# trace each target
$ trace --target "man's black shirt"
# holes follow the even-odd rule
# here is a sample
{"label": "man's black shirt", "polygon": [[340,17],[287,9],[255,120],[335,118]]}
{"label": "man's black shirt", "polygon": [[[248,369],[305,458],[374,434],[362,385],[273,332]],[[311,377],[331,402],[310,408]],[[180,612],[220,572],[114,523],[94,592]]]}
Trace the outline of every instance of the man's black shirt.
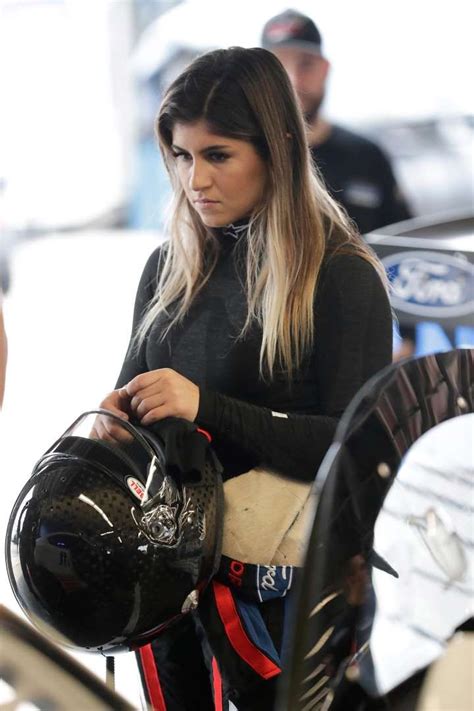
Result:
{"label": "man's black shirt", "polygon": [[411,217],[410,210],[397,184],[388,158],[376,144],[366,138],[338,126],[332,126],[330,135],[324,142],[311,148],[311,153],[331,195],[344,206],[349,216],[356,224],[361,234],[365,234],[373,230]]}

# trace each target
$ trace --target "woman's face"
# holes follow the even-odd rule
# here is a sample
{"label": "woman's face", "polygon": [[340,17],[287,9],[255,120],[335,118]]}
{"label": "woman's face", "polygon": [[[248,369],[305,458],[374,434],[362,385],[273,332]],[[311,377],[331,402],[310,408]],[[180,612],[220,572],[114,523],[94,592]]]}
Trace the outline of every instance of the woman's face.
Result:
{"label": "woman's face", "polygon": [[199,215],[203,223],[209,227],[220,227],[234,222],[251,214],[262,199],[267,178],[267,167],[252,144],[244,140],[229,138],[212,133],[205,122],[200,120],[194,123],[176,123],[172,135],[173,139],[172,150],[180,182],[192,207]]}

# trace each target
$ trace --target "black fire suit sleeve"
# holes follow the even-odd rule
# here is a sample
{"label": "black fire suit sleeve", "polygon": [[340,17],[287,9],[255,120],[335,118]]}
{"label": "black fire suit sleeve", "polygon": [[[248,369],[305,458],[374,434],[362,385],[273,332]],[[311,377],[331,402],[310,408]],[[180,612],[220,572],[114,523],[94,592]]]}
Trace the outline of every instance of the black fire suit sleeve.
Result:
{"label": "black fire suit sleeve", "polygon": [[158,272],[164,257],[164,246],[159,246],[149,257],[143,271],[139,284],[135,300],[133,320],[132,332],[126,356],[123,363],[122,368],[115,387],[120,388],[131,380],[136,376],[148,370],[145,358],[145,348],[138,349],[134,337],[140,322],[155,293],[157,284]]}
{"label": "black fire suit sleeve", "polygon": [[270,467],[291,477],[309,481],[313,479],[332,441],[340,417],[361,386],[373,375],[392,361],[392,315],[386,291],[377,273],[372,265],[356,256],[340,255],[333,258],[326,270],[319,288],[315,304],[315,351],[314,366],[316,370],[321,413],[312,415],[287,413],[275,413],[270,409],[253,405],[215,392],[201,389],[199,410],[196,420],[200,425],[220,434],[255,455],[260,465]]}

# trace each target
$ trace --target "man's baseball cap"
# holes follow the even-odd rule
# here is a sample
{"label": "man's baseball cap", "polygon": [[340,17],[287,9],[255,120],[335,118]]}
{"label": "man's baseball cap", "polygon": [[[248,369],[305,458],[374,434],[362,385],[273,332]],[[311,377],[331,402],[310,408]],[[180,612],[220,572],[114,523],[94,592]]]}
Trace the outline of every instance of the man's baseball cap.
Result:
{"label": "man's baseball cap", "polygon": [[310,52],[321,54],[322,42],[322,38],[320,33],[314,22],[309,17],[291,9],[289,9],[275,16],[268,20],[264,26],[262,33],[261,40],[262,47],[269,50],[273,50],[286,47],[297,48]]}

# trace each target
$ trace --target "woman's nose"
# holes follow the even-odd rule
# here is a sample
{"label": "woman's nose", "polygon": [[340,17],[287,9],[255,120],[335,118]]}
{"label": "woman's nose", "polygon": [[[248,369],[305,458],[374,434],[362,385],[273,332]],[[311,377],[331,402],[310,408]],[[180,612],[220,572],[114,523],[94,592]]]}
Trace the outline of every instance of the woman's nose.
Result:
{"label": "woman's nose", "polygon": [[196,160],[193,163],[190,173],[189,182],[190,188],[194,191],[199,191],[209,187],[211,182],[210,170],[204,161]]}

